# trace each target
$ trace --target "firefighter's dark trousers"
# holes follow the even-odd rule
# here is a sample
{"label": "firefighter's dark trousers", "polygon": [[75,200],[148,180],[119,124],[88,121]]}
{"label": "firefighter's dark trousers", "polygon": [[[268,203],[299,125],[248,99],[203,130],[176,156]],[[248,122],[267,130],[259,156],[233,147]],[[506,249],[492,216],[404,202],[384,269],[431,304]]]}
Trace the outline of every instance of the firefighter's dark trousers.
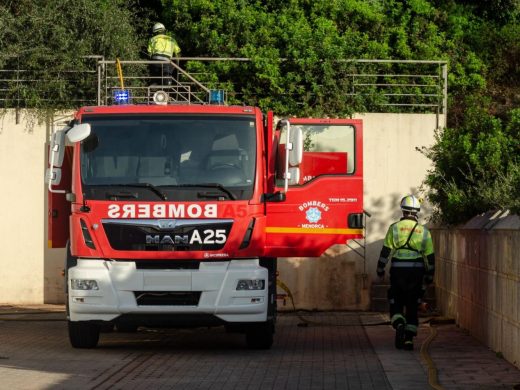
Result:
{"label": "firefighter's dark trousers", "polygon": [[390,316],[392,319],[396,315],[402,315],[406,320],[406,333],[411,336],[415,336],[417,332],[418,320],[418,309],[423,293],[422,284],[423,286],[424,268],[405,268],[407,267],[398,268],[392,267],[390,270],[390,288],[388,291],[388,296],[390,307]]}
{"label": "firefighter's dark trousers", "polygon": [[149,70],[151,78],[150,85],[171,85],[174,69],[172,65],[168,63],[162,62],[156,62],[158,63],[153,63],[149,65]]}

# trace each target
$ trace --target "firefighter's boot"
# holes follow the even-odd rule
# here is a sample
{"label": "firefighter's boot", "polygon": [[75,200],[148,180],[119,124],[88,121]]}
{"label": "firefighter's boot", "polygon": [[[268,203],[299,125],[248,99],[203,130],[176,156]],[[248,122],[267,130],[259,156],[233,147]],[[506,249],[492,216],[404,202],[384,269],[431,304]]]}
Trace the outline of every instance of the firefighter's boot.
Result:
{"label": "firefighter's boot", "polygon": [[401,349],[404,347],[405,337],[405,330],[406,322],[405,318],[401,315],[397,314],[392,317],[391,323],[396,332],[395,337],[395,346],[397,349]]}
{"label": "firefighter's boot", "polygon": [[408,350],[410,351],[414,349],[413,340],[414,335],[412,333],[406,332],[404,338],[403,350]]}

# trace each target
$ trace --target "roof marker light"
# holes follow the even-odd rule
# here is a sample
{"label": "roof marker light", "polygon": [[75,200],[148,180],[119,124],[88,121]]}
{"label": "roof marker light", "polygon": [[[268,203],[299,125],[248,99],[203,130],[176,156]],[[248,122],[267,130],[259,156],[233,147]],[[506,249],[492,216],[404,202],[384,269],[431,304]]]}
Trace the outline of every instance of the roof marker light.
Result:
{"label": "roof marker light", "polygon": [[113,91],[113,97],[115,104],[120,104],[118,105],[126,104],[130,104],[131,102],[131,97],[130,90],[118,89],[117,89]]}
{"label": "roof marker light", "polygon": [[223,105],[225,102],[225,91],[223,90],[210,90],[209,93],[209,103],[212,104]]}
{"label": "roof marker light", "polygon": [[168,95],[165,91],[159,90],[154,93],[153,98],[154,103],[160,105],[165,105],[168,103],[168,99],[169,99]]}

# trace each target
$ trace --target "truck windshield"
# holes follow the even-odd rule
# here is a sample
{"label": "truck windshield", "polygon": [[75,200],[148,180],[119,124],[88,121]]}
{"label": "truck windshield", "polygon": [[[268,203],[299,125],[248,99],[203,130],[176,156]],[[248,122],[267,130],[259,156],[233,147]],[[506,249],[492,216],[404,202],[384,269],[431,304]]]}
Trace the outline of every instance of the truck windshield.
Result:
{"label": "truck windshield", "polygon": [[83,117],[83,123],[91,123],[92,133],[81,145],[81,174],[83,189],[86,199],[119,200],[137,199],[144,200],[167,200],[249,199],[253,192],[256,157],[255,117],[251,116],[193,115],[164,114],[160,115],[92,115]]}

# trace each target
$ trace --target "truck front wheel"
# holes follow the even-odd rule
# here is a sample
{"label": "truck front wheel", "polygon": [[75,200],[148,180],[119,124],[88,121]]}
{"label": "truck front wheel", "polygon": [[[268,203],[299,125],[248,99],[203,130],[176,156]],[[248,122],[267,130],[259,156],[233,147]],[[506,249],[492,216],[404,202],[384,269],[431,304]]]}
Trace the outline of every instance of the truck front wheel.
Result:
{"label": "truck front wheel", "polygon": [[270,320],[263,323],[252,324],[247,327],[246,332],[246,340],[247,346],[251,349],[270,349],[273,343],[274,327],[274,321]]}
{"label": "truck front wheel", "polygon": [[71,345],[75,348],[80,348],[84,349],[91,348],[95,348],[97,345],[99,340],[100,328],[98,324],[92,322],[86,321],[68,321],[68,328],[69,338]]}

